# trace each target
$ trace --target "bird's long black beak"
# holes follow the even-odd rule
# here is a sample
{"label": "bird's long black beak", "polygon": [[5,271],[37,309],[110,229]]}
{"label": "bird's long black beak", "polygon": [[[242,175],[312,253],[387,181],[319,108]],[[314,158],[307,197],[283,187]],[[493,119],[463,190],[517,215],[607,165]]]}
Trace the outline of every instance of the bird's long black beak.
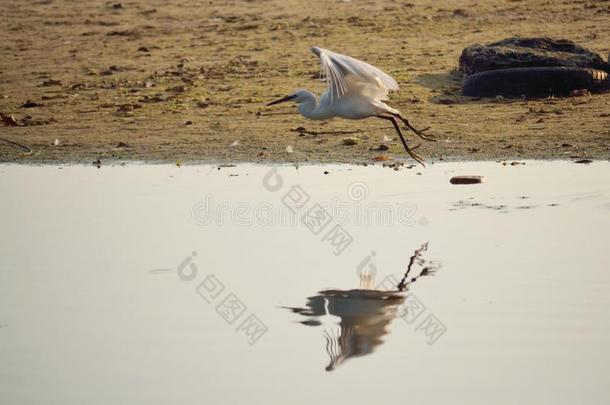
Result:
{"label": "bird's long black beak", "polygon": [[296,95],[293,94],[282,98],[278,100],[270,102],[271,103],[266,104],[266,106],[269,106],[284,102],[286,102],[292,100],[296,98]]}

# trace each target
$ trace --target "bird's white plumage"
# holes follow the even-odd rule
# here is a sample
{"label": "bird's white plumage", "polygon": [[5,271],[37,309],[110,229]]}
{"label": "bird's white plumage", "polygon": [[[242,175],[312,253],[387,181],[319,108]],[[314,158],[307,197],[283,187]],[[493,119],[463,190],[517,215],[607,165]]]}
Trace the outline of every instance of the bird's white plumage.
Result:
{"label": "bird's white plumage", "polygon": [[317,47],[313,47],[312,52],[319,56],[321,63],[321,69],[322,75],[328,84],[328,91],[329,101],[334,102],[347,95],[354,96],[361,95],[371,99],[380,101],[387,100],[387,95],[390,90],[398,90],[399,86],[392,76],[369,64],[346,55],[341,54]]}
{"label": "bird's white plumage", "polygon": [[399,110],[395,109],[384,103],[390,90],[396,90],[400,88],[394,78],[377,68],[369,64],[348,56],[317,47],[310,48],[320,59],[322,75],[328,84],[328,88],[319,98],[313,93],[305,89],[300,89],[287,96],[266,104],[270,106],[284,102],[292,101],[296,103],[298,111],[305,117],[314,120],[324,120],[337,117],[354,120],[376,117],[391,121],[407,153],[424,166],[423,160],[408,145],[402,134],[397,120],[402,121],[407,128],[422,138],[428,140],[434,140],[412,126],[407,119],[402,116]]}

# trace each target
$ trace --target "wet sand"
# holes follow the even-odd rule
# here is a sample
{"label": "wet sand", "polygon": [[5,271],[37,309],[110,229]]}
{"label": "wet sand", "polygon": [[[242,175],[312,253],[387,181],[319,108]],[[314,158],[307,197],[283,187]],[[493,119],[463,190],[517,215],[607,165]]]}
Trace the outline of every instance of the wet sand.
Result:
{"label": "wet sand", "polygon": [[[489,42],[511,36],[547,36],[571,39],[607,57],[610,50],[610,6],[607,2],[539,1],[413,1],[407,2],[235,1],[203,3],[194,0],[152,1],[96,2],[74,3],[66,0],[17,2],[0,10],[1,25],[0,112],[14,116],[20,126],[0,128],[0,136],[31,146],[33,153],[27,155],[20,148],[0,142],[0,162],[52,162],[110,160],[249,162],[371,162],[378,155],[406,159],[400,144],[394,139],[388,152],[373,151],[385,136],[396,138],[391,126],[377,120],[313,122],[296,115],[294,107],[265,108],[264,103],[302,86],[320,92],[324,86],[316,80],[319,64],[309,49],[314,44],[367,60],[394,76],[402,88],[392,95],[390,104],[403,111],[416,127],[428,127],[440,142],[423,142],[418,152],[430,162],[443,159],[610,158],[610,96],[517,101],[486,99],[475,101],[458,96],[460,77],[454,72],[462,49],[470,44]],[[359,137],[359,145],[343,146],[343,137]]]}

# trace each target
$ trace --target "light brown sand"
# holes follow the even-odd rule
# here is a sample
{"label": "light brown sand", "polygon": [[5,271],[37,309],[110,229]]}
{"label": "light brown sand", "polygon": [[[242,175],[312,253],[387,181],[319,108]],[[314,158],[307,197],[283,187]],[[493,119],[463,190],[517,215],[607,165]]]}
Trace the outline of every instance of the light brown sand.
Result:
{"label": "light brown sand", "polygon": [[[293,106],[264,107],[264,103],[302,86],[320,92],[324,87],[316,78],[319,63],[309,49],[313,44],[364,59],[393,75],[401,85],[400,91],[393,93],[390,104],[404,112],[416,127],[428,127],[440,142],[423,142],[418,151],[426,160],[453,159],[498,159],[586,157],[610,159],[610,95],[530,101],[487,100],[473,101],[457,96],[460,78],[453,73],[462,49],[470,44],[488,42],[511,36],[547,36],[571,39],[607,57],[610,47],[610,2],[606,1],[369,1],[260,1],[124,0],[121,8],[112,8],[113,2],[52,0],[18,1],[0,8],[0,112],[14,116],[20,124],[28,114],[27,127],[0,127],[0,136],[30,145],[35,152],[26,156],[19,148],[0,142],[0,161],[84,161],[111,159],[234,161],[302,161],[369,162],[380,153],[368,149],[378,146],[384,135],[396,138],[392,128],[381,120],[313,122],[300,117]],[[394,140],[388,153],[391,158],[405,156],[399,143]],[[356,136],[361,140],[357,146],[342,145],[343,137]],[[20,108],[28,99],[43,105],[35,108]],[[299,135],[295,128],[303,127],[312,133]],[[289,144],[295,153],[285,152]]]}

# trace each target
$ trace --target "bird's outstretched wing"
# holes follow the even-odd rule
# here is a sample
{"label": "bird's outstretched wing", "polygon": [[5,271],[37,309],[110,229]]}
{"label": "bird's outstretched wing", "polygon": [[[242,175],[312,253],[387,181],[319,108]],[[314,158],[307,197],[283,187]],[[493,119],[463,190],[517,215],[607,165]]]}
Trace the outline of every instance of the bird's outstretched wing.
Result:
{"label": "bird's outstretched wing", "polygon": [[389,90],[397,90],[399,87],[396,81],[389,75],[377,68],[369,64],[348,56],[317,47],[310,48],[320,58],[322,75],[329,86],[329,92],[331,101],[339,99],[347,94],[356,91],[379,100],[386,100]]}

